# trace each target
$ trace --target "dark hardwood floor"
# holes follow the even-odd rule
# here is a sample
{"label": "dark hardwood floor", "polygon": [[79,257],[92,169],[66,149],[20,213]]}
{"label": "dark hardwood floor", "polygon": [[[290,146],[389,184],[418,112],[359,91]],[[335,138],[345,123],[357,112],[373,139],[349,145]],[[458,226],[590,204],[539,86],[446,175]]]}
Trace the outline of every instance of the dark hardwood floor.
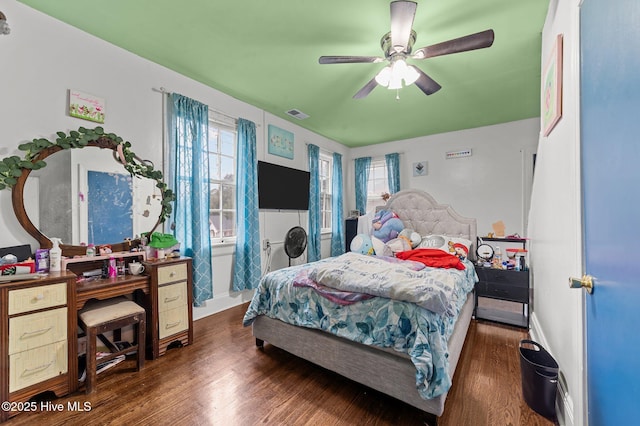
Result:
{"label": "dark hardwood floor", "polygon": [[[242,328],[241,321],[246,305],[242,305],[194,322],[196,340],[193,345],[170,350],[158,360],[148,361],[140,374],[133,371],[134,361],[127,361],[98,377],[98,392],[90,396],[80,393],[61,398],[49,398],[50,404],[62,404],[62,412],[42,410],[32,413],[23,413],[8,420],[7,425],[127,424],[194,425],[424,425],[428,417],[419,410],[318,367],[267,344],[264,350],[257,349],[250,328]],[[524,330],[474,320],[471,325],[463,353],[446,403],[445,412],[438,422],[440,426],[481,425],[550,425],[554,424],[533,412],[522,399],[518,347],[519,341],[527,336]],[[88,410],[84,411],[73,410],[73,403]]]}

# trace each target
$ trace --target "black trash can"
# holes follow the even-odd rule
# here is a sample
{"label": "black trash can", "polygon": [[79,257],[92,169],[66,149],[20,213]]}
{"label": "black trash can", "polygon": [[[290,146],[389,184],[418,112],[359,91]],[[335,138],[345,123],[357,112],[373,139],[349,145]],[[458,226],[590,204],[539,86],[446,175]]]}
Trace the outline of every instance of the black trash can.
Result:
{"label": "black trash can", "polygon": [[551,420],[556,420],[555,403],[557,390],[558,372],[558,365],[554,358],[540,345],[532,340],[521,340],[519,349],[520,353],[521,376],[522,380],[522,391],[525,402],[535,411],[539,414]]}

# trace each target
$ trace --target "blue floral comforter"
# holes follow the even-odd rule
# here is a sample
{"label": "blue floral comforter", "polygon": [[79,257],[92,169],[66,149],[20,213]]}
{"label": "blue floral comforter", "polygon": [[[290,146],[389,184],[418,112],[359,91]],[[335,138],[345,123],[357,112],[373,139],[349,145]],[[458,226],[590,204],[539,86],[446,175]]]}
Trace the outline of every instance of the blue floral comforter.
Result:
{"label": "blue floral comforter", "polygon": [[409,355],[416,368],[416,388],[423,399],[431,399],[444,393],[451,387],[451,378],[448,373],[449,364],[447,343],[461,308],[477,280],[477,276],[471,262],[465,260],[465,271],[425,267],[424,271],[433,270],[440,274],[444,271],[451,276],[455,284],[448,308],[444,314],[438,314],[412,303],[381,297],[375,297],[348,305],[336,304],[323,297],[311,287],[297,287],[292,284],[295,278],[308,272],[319,264],[334,262],[336,258],[328,258],[317,262],[295,266],[271,272],[263,277],[243,319],[243,326],[249,326],[257,316],[263,315],[295,325],[323,330],[353,341],[395,350]]}

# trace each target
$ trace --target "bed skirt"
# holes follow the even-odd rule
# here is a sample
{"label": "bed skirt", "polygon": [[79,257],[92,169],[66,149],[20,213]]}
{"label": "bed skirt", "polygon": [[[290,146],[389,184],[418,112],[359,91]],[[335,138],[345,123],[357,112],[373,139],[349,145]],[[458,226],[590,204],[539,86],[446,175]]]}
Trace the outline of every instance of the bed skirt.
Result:
{"label": "bed skirt", "polygon": [[[398,399],[423,411],[439,416],[443,413],[446,393],[435,398],[427,400],[420,397],[416,388],[415,379],[416,369],[408,355],[397,352],[392,349],[384,349],[353,342],[326,332],[292,325],[264,316],[258,316],[253,323],[253,334],[256,339],[267,342],[288,352],[371,388]],[[474,309],[474,300],[473,293],[469,293],[449,341],[449,370],[452,378],[459,359]],[[373,370],[377,374],[370,374]]]}

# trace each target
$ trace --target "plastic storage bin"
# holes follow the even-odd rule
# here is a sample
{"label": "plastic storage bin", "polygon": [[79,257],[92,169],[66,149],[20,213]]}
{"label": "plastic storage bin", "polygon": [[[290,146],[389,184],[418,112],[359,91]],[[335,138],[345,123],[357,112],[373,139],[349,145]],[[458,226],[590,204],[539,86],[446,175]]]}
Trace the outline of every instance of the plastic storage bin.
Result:
{"label": "plastic storage bin", "polygon": [[537,413],[549,419],[556,420],[555,403],[557,390],[558,372],[558,365],[554,358],[539,344],[531,340],[522,340],[519,346],[522,384],[522,391],[525,402]]}

